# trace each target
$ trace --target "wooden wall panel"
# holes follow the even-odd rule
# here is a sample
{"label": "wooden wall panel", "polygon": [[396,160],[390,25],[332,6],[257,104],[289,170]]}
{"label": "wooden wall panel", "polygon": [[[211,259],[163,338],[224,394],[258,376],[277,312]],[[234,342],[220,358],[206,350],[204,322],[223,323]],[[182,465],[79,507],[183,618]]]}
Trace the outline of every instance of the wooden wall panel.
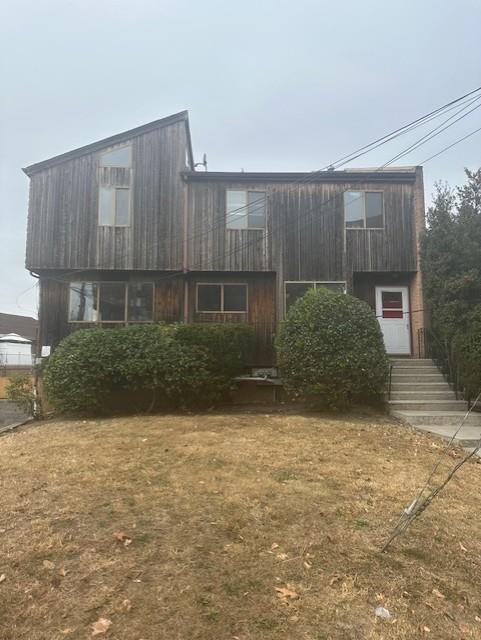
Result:
{"label": "wooden wall panel", "polygon": [[[416,269],[416,247],[414,226],[413,185],[392,183],[312,183],[300,184],[272,182],[236,182],[220,180],[197,179],[189,182],[189,269],[211,271],[275,271],[285,280],[352,280],[352,274],[357,271],[412,271]],[[267,191],[267,231],[226,230],[225,215],[226,189],[250,189]],[[384,194],[385,226],[384,230],[344,229],[344,194],[345,190],[382,190]]]}
{"label": "wooden wall panel", "polygon": [[[228,273],[218,273],[214,274],[192,274],[189,278],[189,311],[188,318],[189,322],[214,323],[244,323],[254,327],[256,340],[254,358],[252,365],[259,366],[271,366],[275,361],[273,342],[276,329],[276,278],[274,273],[240,273],[236,274]],[[248,313],[197,313],[196,308],[196,284],[202,282],[217,283],[246,283],[248,287]]]}
{"label": "wooden wall panel", "polygon": [[[187,142],[185,122],[181,121],[138,135],[130,141],[123,141],[119,146],[132,142],[133,154],[132,180],[129,169],[99,168],[99,156],[105,149],[98,150],[44,169],[32,175],[30,189],[26,265],[30,270],[53,269],[123,269],[176,270],[182,268],[183,236],[184,184],[180,173],[185,169]],[[98,227],[98,200],[99,184],[131,185],[132,193],[131,227]]]}

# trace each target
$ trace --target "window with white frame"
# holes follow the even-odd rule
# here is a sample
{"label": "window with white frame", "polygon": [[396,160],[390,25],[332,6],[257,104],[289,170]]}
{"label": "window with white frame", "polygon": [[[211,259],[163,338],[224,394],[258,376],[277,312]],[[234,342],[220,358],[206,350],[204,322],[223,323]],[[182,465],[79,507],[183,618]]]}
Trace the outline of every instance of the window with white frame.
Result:
{"label": "window with white frame", "polygon": [[285,307],[286,311],[300,298],[310,289],[314,289],[323,288],[335,293],[346,293],[346,283],[343,281],[292,281],[288,282],[285,282]]}
{"label": "window with white frame", "polygon": [[154,287],[152,282],[71,282],[69,290],[69,312],[68,316],[69,322],[108,323],[153,322]]}
{"label": "window with white frame", "polygon": [[379,228],[384,228],[384,215],[383,192],[379,191],[346,191],[344,194],[344,215],[346,228],[368,229]]}
{"label": "window with white frame", "polygon": [[263,191],[241,190],[226,190],[226,225],[228,229],[265,229],[266,223],[266,193]]}
{"label": "window with white frame", "polygon": [[218,313],[243,313],[247,312],[247,284],[240,284],[236,283],[232,284],[216,283],[197,283],[197,293],[196,308],[197,312]]}

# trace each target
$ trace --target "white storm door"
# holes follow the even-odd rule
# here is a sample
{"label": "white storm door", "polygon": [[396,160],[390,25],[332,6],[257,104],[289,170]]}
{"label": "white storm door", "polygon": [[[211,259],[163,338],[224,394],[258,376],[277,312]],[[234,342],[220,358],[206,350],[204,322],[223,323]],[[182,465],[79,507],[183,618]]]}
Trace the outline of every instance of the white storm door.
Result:
{"label": "white storm door", "polygon": [[409,302],[408,287],[376,287],[376,313],[384,338],[386,350],[388,354],[404,354],[409,355],[411,351],[410,326]]}

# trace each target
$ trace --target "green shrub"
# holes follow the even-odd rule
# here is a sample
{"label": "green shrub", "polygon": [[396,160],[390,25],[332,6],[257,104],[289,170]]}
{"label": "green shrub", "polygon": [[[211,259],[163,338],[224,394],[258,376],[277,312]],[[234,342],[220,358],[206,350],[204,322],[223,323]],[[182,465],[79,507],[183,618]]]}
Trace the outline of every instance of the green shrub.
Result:
{"label": "green shrub", "polygon": [[280,368],[287,392],[292,396],[303,400],[317,408],[344,409],[353,404],[369,404],[381,401],[388,374],[388,362],[380,328],[374,314],[367,304],[349,295],[333,293],[322,289],[309,291],[291,307],[283,324],[276,342]]}
{"label": "green shrub", "polygon": [[34,389],[31,375],[27,374],[18,374],[11,377],[6,387],[6,392],[7,398],[13,402],[23,411],[29,416],[40,417],[40,412],[38,407],[36,407]]}
{"label": "green shrub", "polygon": [[241,368],[242,360],[239,343],[231,340],[230,349],[222,353],[220,349],[209,348],[209,339],[214,345],[217,329],[207,325],[197,332],[198,341],[188,339],[189,333],[183,332],[180,325],[160,325],[140,325],[119,329],[88,329],[76,331],[61,342],[49,359],[44,371],[44,386],[47,397],[55,409],[64,412],[90,414],[132,411],[210,406],[222,399],[230,385],[231,377]]}
{"label": "green shrub", "polygon": [[474,400],[481,389],[481,304],[478,304],[466,318],[466,325],[464,329],[456,334],[453,341],[453,345],[454,363],[459,372],[460,377],[459,382],[460,386],[464,389],[464,395],[466,400]]}
{"label": "green shrub", "polygon": [[229,379],[241,374],[244,370],[253,350],[254,344],[254,332],[252,327],[244,324],[179,324],[175,326],[175,337],[182,345],[195,346],[206,350],[212,359],[213,366],[218,375],[224,378]]}

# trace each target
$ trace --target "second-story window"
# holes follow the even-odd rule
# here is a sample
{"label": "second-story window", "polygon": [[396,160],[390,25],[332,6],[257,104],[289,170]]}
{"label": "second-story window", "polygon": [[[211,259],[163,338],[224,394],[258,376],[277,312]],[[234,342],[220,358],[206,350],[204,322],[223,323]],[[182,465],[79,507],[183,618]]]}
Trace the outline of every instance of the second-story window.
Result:
{"label": "second-story window", "polygon": [[378,191],[346,191],[344,194],[344,208],[345,224],[346,228],[358,228],[363,229],[384,228],[383,193]]}
{"label": "second-story window", "polygon": [[266,223],[266,193],[263,191],[239,190],[226,190],[226,225],[228,229],[265,229]]}
{"label": "second-story window", "polygon": [[131,211],[131,186],[132,149],[131,145],[125,145],[102,153],[99,158],[100,174],[99,199],[98,222],[99,226],[130,227]]}
{"label": "second-story window", "polygon": [[99,193],[99,226],[129,226],[130,222],[130,188],[124,187],[101,186]]}

